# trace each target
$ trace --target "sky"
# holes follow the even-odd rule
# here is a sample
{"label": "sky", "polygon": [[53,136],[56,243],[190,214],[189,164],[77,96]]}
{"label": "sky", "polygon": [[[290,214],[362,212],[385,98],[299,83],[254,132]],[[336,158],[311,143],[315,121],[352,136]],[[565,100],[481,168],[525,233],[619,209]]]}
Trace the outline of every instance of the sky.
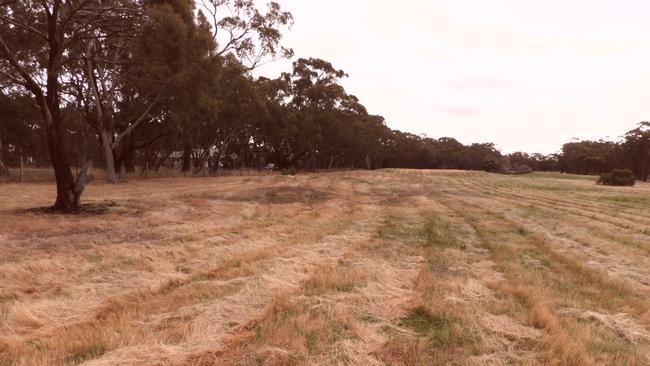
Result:
{"label": "sky", "polygon": [[[285,33],[284,44],[294,49],[297,57],[316,57],[328,60],[351,76],[342,82],[348,93],[356,95],[371,113],[384,116],[389,127],[434,138],[453,137],[464,143],[493,142],[505,153],[516,151],[554,153],[574,138],[587,139],[618,138],[641,121],[650,120],[650,22],[646,20],[650,12],[650,0],[405,0],[399,2],[380,0],[276,0],[284,9],[292,12],[296,23]],[[280,61],[262,67],[258,72],[272,77],[291,68],[289,61]]]}

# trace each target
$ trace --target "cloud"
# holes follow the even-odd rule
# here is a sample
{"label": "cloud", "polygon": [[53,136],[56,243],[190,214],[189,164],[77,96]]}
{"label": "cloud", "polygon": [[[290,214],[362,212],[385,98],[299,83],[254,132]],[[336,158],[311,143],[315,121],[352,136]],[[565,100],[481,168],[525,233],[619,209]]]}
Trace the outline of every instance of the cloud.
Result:
{"label": "cloud", "polygon": [[465,90],[484,89],[496,89],[511,88],[515,86],[514,83],[507,80],[492,79],[486,78],[470,78],[466,79],[456,79],[447,81],[448,88],[461,91]]}
{"label": "cloud", "polygon": [[442,113],[460,117],[464,117],[477,116],[483,114],[483,111],[478,108],[470,106],[461,106],[457,105],[455,106],[450,105],[442,106],[435,109]]}

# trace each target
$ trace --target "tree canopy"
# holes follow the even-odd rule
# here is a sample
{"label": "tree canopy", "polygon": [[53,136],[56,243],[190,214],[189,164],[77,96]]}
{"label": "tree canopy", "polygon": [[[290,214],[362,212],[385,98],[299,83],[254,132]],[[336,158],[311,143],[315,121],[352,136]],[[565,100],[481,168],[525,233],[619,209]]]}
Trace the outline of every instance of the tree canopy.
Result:
{"label": "tree canopy", "polygon": [[316,169],[353,168],[436,168],[499,171],[505,166],[525,166],[537,170],[557,170],[585,174],[599,174],[615,168],[627,168],[646,181],[650,163],[650,123],[644,121],[624,135],[621,141],[578,141],[566,143],[559,154],[548,155],[520,153],[504,155],[490,142],[466,145],[451,137],[433,138],[390,129],[383,117],[371,114],[356,96],[348,93],[340,82],[349,75],[326,60],[308,57],[295,59],[292,69],[275,78],[253,76],[253,70],[265,62],[293,57],[293,51],[283,44],[283,33],[293,25],[293,16],[273,1],[261,9],[251,0],[85,0],[0,0],[0,139],[0,176],[21,157],[34,164],[54,167],[57,185],[56,210],[79,210],[81,192],[89,177],[73,176],[71,166],[83,166],[91,159],[107,170],[107,181],[116,182],[122,169],[133,172],[137,166],[178,168],[196,173],[234,167],[259,167],[271,163],[281,168]]}

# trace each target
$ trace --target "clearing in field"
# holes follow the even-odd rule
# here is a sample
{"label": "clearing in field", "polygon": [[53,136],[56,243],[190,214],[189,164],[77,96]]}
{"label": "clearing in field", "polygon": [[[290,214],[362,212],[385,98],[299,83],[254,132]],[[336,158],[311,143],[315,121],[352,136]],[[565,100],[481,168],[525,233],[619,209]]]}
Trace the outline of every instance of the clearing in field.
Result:
{"label": "clearing in field", "polygon": [[490,364],[644,365],[650,363],[650,187],[643,182],[632,188],[597,187],[591,177],[544,174],[509,176],[450,171],[387,170],[280,176],[148,180],[116,185],[92,184],[83,198],[92,210],[77,216],[52,215],[31,209],[49,205],[54,186],[46,184],[0,185],[0,365],[261,365],[344,364],[373,365]]}

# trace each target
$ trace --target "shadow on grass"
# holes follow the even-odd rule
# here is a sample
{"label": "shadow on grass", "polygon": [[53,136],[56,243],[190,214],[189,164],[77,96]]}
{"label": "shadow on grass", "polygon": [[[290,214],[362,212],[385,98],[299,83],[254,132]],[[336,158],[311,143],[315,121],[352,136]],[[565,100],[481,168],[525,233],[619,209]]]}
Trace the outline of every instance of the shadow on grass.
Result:
{"label": "shadow on grass", "polygon": [[101,202],[84,203],[79,210],[71,212],[65,212],[53,209],[51,206],[22,209],[18,209],[14,211],[16,214],[47,215],[76,216],[100,216],[119,211],[130,211],[130,207],[120,205],[113,201],[103,201]]}
{"label": "shadow on grass", "polygon": [[332,198],[330,193],[305,187],[270,187],[244,192],[238,195],[226,198],[225,199],[233,201],[243,201],[256,202],[264,204],[291,204],[295,203],[312,204],[322,203]]}

